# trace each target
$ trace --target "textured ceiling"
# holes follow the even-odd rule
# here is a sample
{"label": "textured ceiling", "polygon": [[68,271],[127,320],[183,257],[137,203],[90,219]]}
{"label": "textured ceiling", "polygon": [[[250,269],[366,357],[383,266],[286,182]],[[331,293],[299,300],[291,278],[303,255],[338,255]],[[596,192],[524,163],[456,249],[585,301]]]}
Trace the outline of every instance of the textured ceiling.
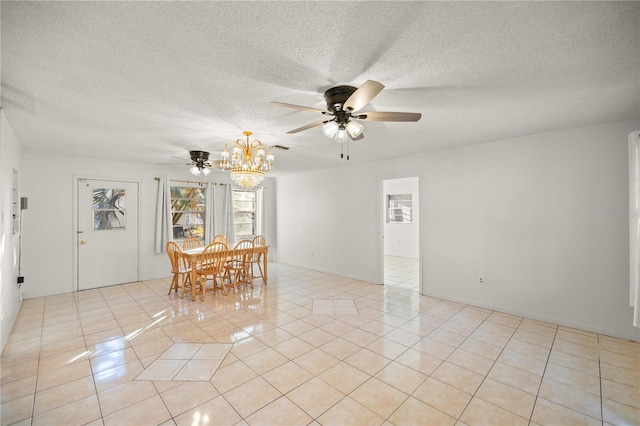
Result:
{"label": "textured ceiling", "polygon": [[319,127],[290,136],[286,131],[320,120],[317,114],[271,106],[273,100],[325,109],[323,90],[338,84],[360,85],[369,78],[387,86],[364,110],[422,112],[422,120],[416,123],[365,122],[365,139],[350,144],[351,163],[404,155],[429,150],[498,140],[607,121],[639,117],[640,103],[640,2],[91,2],[1,2],[2,108],[23,146],[28,149],[151,163],[171,162],[191,149],[219,151],[225,142],[241,137],[244,130],[251,130],[263,143],[291,146],[290,152],[276,151],[276,172],[283,174],[347,164],[339,158],[340,145],[324,137]]}

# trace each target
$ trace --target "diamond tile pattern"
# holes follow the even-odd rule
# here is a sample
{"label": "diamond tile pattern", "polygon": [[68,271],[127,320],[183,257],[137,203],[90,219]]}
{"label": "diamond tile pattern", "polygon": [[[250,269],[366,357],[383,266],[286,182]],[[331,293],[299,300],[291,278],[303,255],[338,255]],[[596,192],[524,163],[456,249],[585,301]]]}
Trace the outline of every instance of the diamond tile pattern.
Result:
{"label": "diamond tile pattern", "polygon": [[1,424],[117,425],[256,424],[282,425],[335,424],[347,425],[460,424],[639,424],[640,414],[640,343],[623,340],[421,295],[416,290],[396,285],[376,285],[296,267],[271,263],[269,285],[256,281],[255,288],[228,295],[209,294],[204,302],[182,299],[175,293],[168,296],[169,278],[25,300],[1,357]]}

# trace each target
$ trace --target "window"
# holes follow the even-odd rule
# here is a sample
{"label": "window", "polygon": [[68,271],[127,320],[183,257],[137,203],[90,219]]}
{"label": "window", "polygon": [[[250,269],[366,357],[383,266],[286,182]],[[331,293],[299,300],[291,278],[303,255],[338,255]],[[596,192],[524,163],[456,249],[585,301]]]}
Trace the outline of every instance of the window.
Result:
{"label": "window", "polygon": [[392,195],[387,195],[387,223],[412,223],[412,194],[394,194]]}
{"label": "window", "polygon": [[205,214],[206,188],[197,186],[171,186],[171,205],[173,236],[174,240],[183,239],[189,237],[194,237],[204,241],[205,231]]}
{"label": "window", "polygon": [[234,189],[232,192],[233,210],[234,230],[236,240],[247,239],[251,238],[257,234],[256,229],[256,209],[257,201],[256,191],[252,190],[242,190]]}
{"label": "window", "polygon": [[94,188],[92,196],[93,202],[93,230],[96,231],[121,229],[125,229],[125,189],[103,188]]}

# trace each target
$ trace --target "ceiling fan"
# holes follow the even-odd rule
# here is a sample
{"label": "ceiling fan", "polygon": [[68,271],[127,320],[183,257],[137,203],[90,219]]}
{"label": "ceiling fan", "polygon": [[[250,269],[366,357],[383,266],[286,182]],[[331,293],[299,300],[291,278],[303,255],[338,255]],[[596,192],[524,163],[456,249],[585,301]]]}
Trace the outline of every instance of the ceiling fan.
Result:
{"label": "ceiling fan", "polygon": [[210,173],[212,167],[214,167],[214,163],[211,161],[209,161],[209,157],[210,153],[205,151],[191,150],[193,151],[189,151],[191,162],[187,164],[192,166],[189,171],[194,175],[198,177],[201,173],[206,176]]}
{"label": "ceiling fan", "polygon": [[178,156],[172,156],[172,157],[182,161],[179,163],[174,162],[168,163],[157,163],[160,164],[186,164],[187,166],[191,166],[189,170],[193,175],[197,176],[202,175],[206,176],[210,173],[212,168],[220,169],[219,163],[208,160],[211,154],[207,151],[193,150],[189,151],[190,159]]}
{"label": "ceiling fan", "polygon": [[358,121],[412,122],[420,121],[421,113],[399,112],[381,112],[377,111],[367,112],[360,112],[371,100],[381,92],[384,87],[381,83],[372,80],[368,80],[358,88],[346,85],[335,86],[325,91],[324,96],[327,106],[327,110],[325,110],[275,101],[270,103],[277,106],[319,113],[331,117],[326,120],[309,124],[287,132],[289,134],[293,134],[319,126],[323,125],[322,129],[325,136],[332,138],[339,142],[348,142],[349,138],[356,141],[365,137],[362,132],[363,127]]}

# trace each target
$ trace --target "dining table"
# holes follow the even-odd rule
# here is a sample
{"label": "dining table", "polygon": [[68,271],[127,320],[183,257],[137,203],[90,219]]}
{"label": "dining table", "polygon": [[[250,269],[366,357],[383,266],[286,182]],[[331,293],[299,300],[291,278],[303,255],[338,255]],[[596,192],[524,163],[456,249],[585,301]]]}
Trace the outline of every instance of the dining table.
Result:
{"label": "dining table", "polygon": [[[181,251],[184,261],[185,259],[186,264],[190,266],[191,291],[192,301],[195,301],[196,295],[196,288],[195,284],[197,277],[195,265],[198,259],[204,250],[206,246],[203,246]],[[263,281],[266,286],[268,280],[267,257],[269,246],[265,245],[263,246],[254,246],[253,248],[237,249],[229,249],[225,252],[221,252],[221,255],[228,257],[232,257],[235,255],[241,255],[253,250],[254,255],[260,255],[262,259],[263,265],[262,271],[263,273]]]}

